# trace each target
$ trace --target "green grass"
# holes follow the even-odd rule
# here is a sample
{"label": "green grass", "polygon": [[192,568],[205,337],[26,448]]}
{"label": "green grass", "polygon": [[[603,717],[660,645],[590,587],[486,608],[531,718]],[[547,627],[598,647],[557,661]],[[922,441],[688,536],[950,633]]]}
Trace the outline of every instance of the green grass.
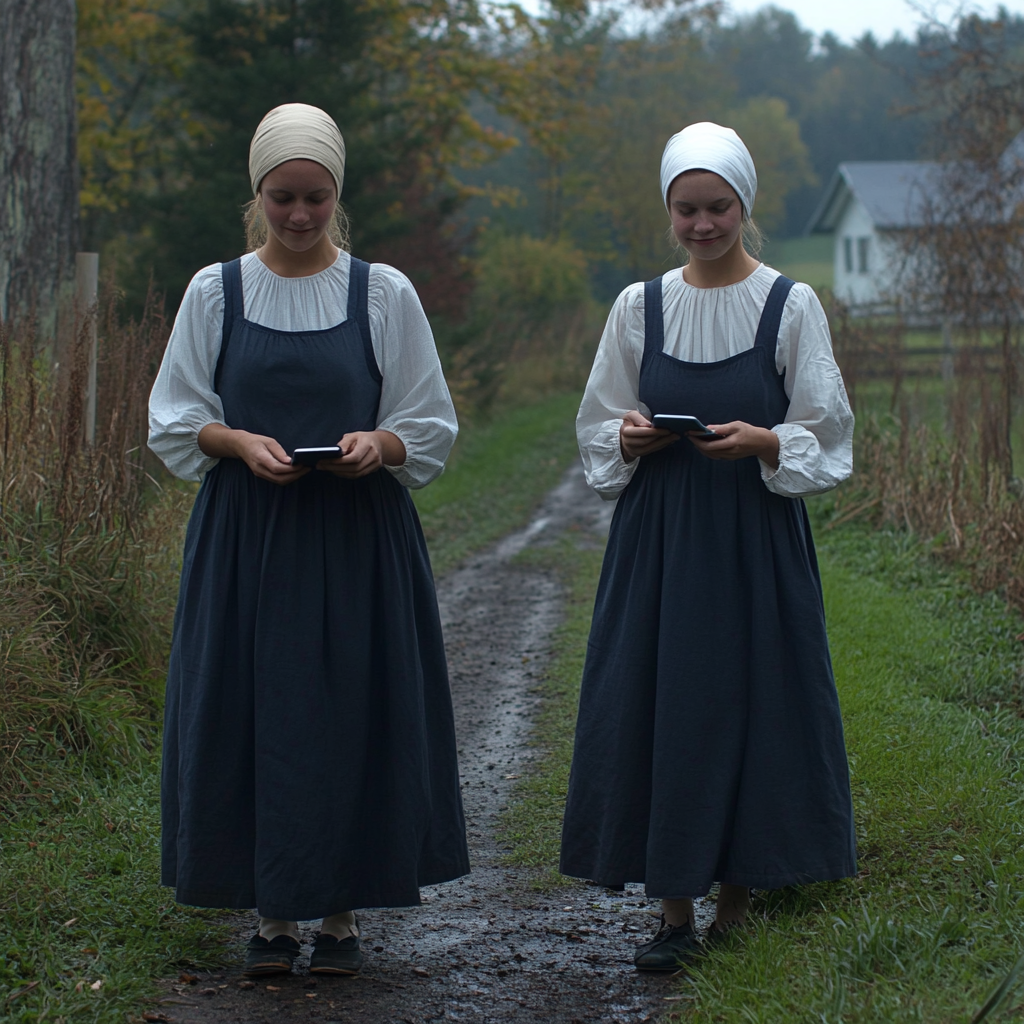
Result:
{"label": "green grass", "polygon": [[834,240],[830,235],[815,235],[767,242],[761,254],[762,260],[791,279],[808,284],[817,289],[832,287],[834,278],[833,255]]}
{"label": "green grass", "polygon": [[[4,923],[0,957],[0,1020],[7,1022],[125,1022],[152,989],[151,978],[184,967],[211,967],[220,961],[222,931],[211,913],[175,906],[170,890],[158,887],[159,781],[157,759],[149,755],[132,767],[113,771],[101,778],[80,771],[80,764],[64,762],[49,781],[18,801],[20,812],[4,821],[0,876],[0,915]],[[19,997],[13,995],[35,981],[36,986]]]}
{"label": "green grass", "polygon": [[518,558],[525,561],[535,560],[543,566],[559,565],[565,586],[565,615],[553,638],[555,653],[538,690],[544,697],[534,721],[533,741],[545,750],[543,758],[517,787],[516,798],[502,818],[500,835],[509,848],[507,863],[536,869],[533,885],[540,890],[563,884],[576,884],[557,872],[562,815],[568,782],[579,688],[594,600],[603,551],[563,541],[557,548],[528,549]]}
{"label": "green grass", "polygon": [[[33,776],[23,777],[0,817],[0,1023],[119,1024],[138,1014],[152,991],[152,979],[188,968],[213,968],[224,957],[223,932],[215,913],[176,906],[172,892],[159,886],[159,779],[158,738],[151,726],[129,758],[116,747],[105,766],[98,747],[81,759],[49,739],[42,725],[26,727],[21,743],[32,748]],[[446,571],[467,555],[526,522],[541,496],[556,483],[576,450],[572,424],[580,396],[570,394],[496,417],[488,426],[465,428],[449,471],[416,496],[436,571]]]}
{"label": "green grass", "polygon": [[578,392],[548,398],[539,403],[505,412],[486,425],[464,427],[445,473],[425,489],[413,493],[430,551],[435,575],[448,571],[474,550],[478,550],[525,524],[544,494],[554,486],[577,453],[574,423],[580,400]]}
{"label": "green grass", "polygon": [[[743,943],[711,953],[680,986],[673,1019],[690,1022],[867,1024],[871,1022],[966,1022],[1012,965],[1024,941],[1024,793],[1020,623],[994,596],[979,597],[929,560],[926,546],[898,534],[873,534],[852,525],[826,532],[827,502],[817,508],[819,544],[831,638],[851,765],[861,869],[858,878],[759,895],[754,902],[753,928]],[[536,866],[540,885],[554,881],[561,803],[564,797],[580,667],[598,566],[594,557],[569,552],[562,560],[574,597],[545,687],[547,702],[537,738],[548,750],[505,818],[512,861]],[[1021,1019],[1017,1017],[998,1011],[989,1020]]]}

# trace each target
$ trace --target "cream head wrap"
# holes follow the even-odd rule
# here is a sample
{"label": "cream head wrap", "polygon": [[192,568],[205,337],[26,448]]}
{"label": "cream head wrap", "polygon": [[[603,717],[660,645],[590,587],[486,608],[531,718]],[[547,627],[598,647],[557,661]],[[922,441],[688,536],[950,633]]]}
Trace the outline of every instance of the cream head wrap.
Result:
{"label": "cream head wrap", "polygon": [[296,159],[306,159],[321,164],[330,172],[336,184],[337,198],[340,198],[344,176],[345,158],[345,144],[340,131],[334,120],[320,108],[301,103],[289,103],[275,107],[264,116],[257,128],[250,145],[249,158],[249,169],[253,193],[258,194],[260,184],[266,174],[284,162]]}
{"label": "cream head wrap", "polygon": [[718,174],[734,189],[742,202],[744,215],[749,218],[752,213],[757,185],[756,171],[751,156],[745,145],[733,129],[710,122],[698,122],[690,125],[671,137],[666,144],[661,163],[661,190],[663,200],[667,208],[669,188],[676,177],[689,170],[705,170]]}

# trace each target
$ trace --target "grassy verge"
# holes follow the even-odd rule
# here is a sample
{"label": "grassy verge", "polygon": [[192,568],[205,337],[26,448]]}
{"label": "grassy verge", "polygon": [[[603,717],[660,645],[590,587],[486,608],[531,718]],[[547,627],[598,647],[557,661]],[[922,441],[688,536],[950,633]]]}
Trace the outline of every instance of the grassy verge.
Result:
{"label": "grassy verge", "polygon": [[464,427],[445,473],[428,487],[413,493],[428,544],[435,573],[441,575],[468,555],[523,525],[544,494],[556,484],[577,451],[573,425],[580,397],[576,392],[548,398],[537,404],[511,410],[485,425]]}
{"label": "grassy verge", "polygon": [[533,884],[541,890],[569,881],[557,871],[562,814],[567,789],[581,674],[603,550],[579,547],[567,540],[558,546],[524,552],[520,559],[535,558],[548,567],[559,564],[566,587],[565,615],[553,638],[554,655],[539,689],[544,697],[535,720],[533,739],[546,753],[517,787],[516,798],[502,818],[502,838],[509,848],[508,863],[537,869]]}
{"label": "grassy verge", "polygon": [[[711,953],[679,990],[674,1019],[690,1022],[839,1022],[967,1021],[1020,951],[1024,902],[1021,797],[1024,722],[1020,716],[1021,678],[1020,624],[995,597],[979,597],[927,559],[925,548],[898,534],[873,533],[849,526],[818,534],[837,680],[843,705],[854,790],[861,874],[855,879],[759,895],[754,904],[754,925],[744,944]],[[541,884],[555,877],[559,818],[565,789],[579,671],[588,625],[588,596],[596,585],[597,560],[571,553],[563,561],[575,598],[572,612],[561,632],[556,660],[544,688],[549,698],[538,738],[549,750],[506,818],[514,861],[537,866]],[[1021,1006],[990,1019],[1019,1019]]]}
{"label": "grassy verge", "polygon": [[[158,886],[159,782],[158,736],[152,720],[137,724],[138,742],[128,752],[93,744],[80,756],[48,724],[28,718],[15,742],[21,752],[30,751],[31,773],[22,772],[0,816],[0,919],[3,923],[0,947],[0,1023],[51,1021],[57,1024],[124,1024],[152,992],[152,978],[187,968],[215,967],[224,953],[216,914],[176,906],[169,891]],[[575,451],[572,423],[579,396],[555,398],[499,417],[486,427],[465,429],[449,471],[417,496],[436,571],[446,571],[462,558],[525,522],[544,493],[557,481]],[[171,572],[176,558],[155,553],[162,572]]]}

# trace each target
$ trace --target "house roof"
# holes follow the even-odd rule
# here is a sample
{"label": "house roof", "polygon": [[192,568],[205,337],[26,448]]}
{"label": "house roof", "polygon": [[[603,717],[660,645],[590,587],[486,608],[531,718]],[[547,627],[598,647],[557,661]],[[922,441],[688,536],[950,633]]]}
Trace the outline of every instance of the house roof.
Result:
{"label": "house roof", "polygon": [[847,162],[839,165],[807,227],[806,233],[827,233],[835,230],[852,197],[856,197],[866,209],[876,227],[883,229],[905,228],[920,223],[923,210],[936,198],[942,165],[933,162],[913,161],[880,161],[876,162]]}
{"label": "house roof", "polygon": [[[852,197],[859,200],[878,229],[896,229],[922,225],[927,211],[941,211],[944,171],[957,165],[922,161],[880,161],[876,162],[847,162],[839,165],[806,228],[806,234],[834,232]],[[1024,130],[1008,144],[999,162],[999,169],[1006,181],[1006,215],[1024,198]],[[984,189],[980,188],[975,197],[980,201],[985,199]],[[963,198],[970,201],[969,191]],[[958,165],[967,170],[970,165]]]}

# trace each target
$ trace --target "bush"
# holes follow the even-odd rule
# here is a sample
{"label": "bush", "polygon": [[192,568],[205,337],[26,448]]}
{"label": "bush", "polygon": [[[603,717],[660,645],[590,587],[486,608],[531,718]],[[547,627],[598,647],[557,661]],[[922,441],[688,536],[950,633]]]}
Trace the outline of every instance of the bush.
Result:
{"label": "bush", "polygon": [[580,388],[586,379],[600,333],[600,312],[590,294],[584,255],[562,242],[492,231],[482,236],[475,265],[475,285],[466,322],[454,329],[441,333],[438,340],[450,385],[461,414],[488,413],[493,407],[520,404],[562,391]]}

